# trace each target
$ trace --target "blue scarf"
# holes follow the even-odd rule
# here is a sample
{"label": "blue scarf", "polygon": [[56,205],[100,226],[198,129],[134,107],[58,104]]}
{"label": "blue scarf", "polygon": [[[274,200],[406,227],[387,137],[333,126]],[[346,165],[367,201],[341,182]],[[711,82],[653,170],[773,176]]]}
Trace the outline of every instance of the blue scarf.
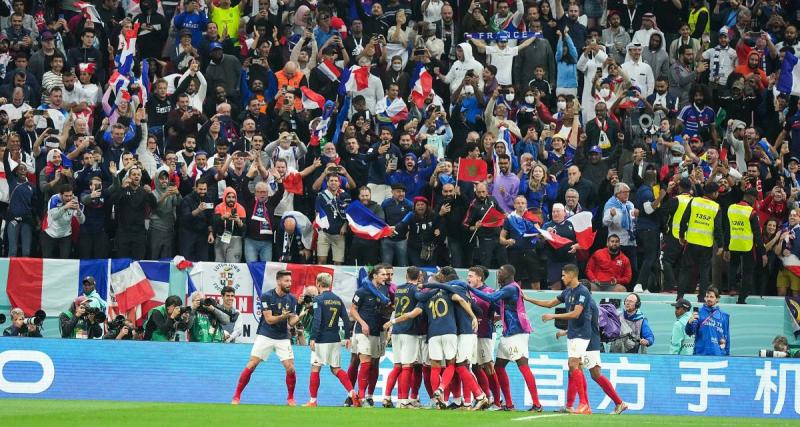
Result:
{"label": "blue scarf", "polygon": [[619,215],[622,215],[621,225],[623,229],[630,231],[630,212],[627,203],[622,202],[615,196],[607,201],[604,207],[604,212],[609,209],[614,208],[617,210]]}

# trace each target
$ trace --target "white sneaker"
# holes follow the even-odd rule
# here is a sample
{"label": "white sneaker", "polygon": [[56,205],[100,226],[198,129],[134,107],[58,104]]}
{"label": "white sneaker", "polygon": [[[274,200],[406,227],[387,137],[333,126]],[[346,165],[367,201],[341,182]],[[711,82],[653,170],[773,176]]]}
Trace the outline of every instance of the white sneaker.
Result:
{"label": "white sneaker", "polygon": [[637,293],[642,293],[644,292],[643,288],[641,284],[636,284],[633,290],[633,292],[639,294]]}

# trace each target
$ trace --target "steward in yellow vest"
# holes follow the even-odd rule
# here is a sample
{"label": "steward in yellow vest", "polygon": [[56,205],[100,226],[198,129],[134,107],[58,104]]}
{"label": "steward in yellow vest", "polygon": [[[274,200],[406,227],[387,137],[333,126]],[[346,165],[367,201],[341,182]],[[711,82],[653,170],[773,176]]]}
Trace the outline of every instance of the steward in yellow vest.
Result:
{"label": "steward in yellow vest", "polygon": [[[757,190],[750,189],[745,192],[742,202],[729,206],[726,217],[722,222],[723,228],[723,245],[724,251],[723,256],[725,261],[729,262],[728,277],[728,289],[732,292],[736,290],[736,284],[740,283],[738,298],[738,304],[746,304],[746,299],[752,288],[755,263],[760,262],[766,267],[767,257],[761,237],[758,216],[752,208],[757,196]],[[741,280],[737,280],[737,274],[741,267]]]}
{"label": "steward in yellow vest", "polygon": [[716,201],[719,189],[719,185],[711,181],[705,184],[702,197],[695,197],[688,204],[682,216],[679,232],[679,238],[684,247],[677,298],[683,298],[684,294],[694,292],[696,283],[700,282],[700,291],[698,295],[698,301],[702,302],[710,282],[710,273],[713,248],[716,244],[718,251],[718,255],[722,255],[722,230],[720,208]]}
{"label": "steward in yellow vest", "polygon": [[[680,223],[687,206],[692,199],[691,191],[692,189],[692,184],[687,178],[683,178],[678,183],[678,195],[670,198],[665,202],[664,207],[667,217],[667,222],[668,226],[667,231],[663,234],[664,246],[662,260],[664,279],[662,286],[662,291],[670,291],[678,288],[678,283],[677,279],[681,256],[683,251],[683,246],[679,243],[680,235]],[[670,189],[668,186],[668,193]]]}

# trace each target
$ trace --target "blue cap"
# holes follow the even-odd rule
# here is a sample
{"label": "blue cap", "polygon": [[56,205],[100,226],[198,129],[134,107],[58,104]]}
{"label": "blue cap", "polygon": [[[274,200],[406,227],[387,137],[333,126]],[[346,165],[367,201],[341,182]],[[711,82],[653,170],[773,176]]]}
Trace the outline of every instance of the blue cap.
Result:
{"label": "blue cap", "polygon": [[599,146],[595,145],[596,146],[591,147],[589,151],[591,153],[595,153],[602,154],[602,150]]}
{"label": "blue cap", "polygon": [[211,51],[215,49],[222,49],[222,44],[218,42],[213,42],[209,44],[209,51]]}
{"label": "blue cap", "polygon": [[508,41],[509,39],[509,33],[505,31],[503,31],[498,33],[498,38],[497,36],[498,41]]}

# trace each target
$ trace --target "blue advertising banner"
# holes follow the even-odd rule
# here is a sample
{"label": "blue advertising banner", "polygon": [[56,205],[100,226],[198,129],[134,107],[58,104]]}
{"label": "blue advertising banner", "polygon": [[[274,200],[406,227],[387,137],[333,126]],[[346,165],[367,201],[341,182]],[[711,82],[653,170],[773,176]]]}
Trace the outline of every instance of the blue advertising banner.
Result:
{"label": "blue advertising banner", "polygon": [[[0,342],[0,398],[11,398],[224,403],[230,401],[240,373],[249,357],[250,345],[97,341],[2,338]],[[800,362],[790,359],[691,357],[649,355],[604,355],[602,369],[620,395],[630,406],[630,412],[643,414],[794,418],[800,416]],[[532,353],[529,361],[536,378],[540,398],[547,411],[564,405],[567,375],[567,359],[565,353]],[[258,367],[242,397],[242,404],[285,404],[284,369],[273,355]],[[310,352],[308,347],[294,347],[297,376],[296,401],[307,401],[310,367]],[[347,395],[336,378],[325,368],[319,395],[320,405],[340,406]],[[594,412],[610,412],[615,405],[593,381],[589,380],[589,398]],[[519,372],[509,364],[512,393],[518,408],[531,403]],[[385,380],[391,368],[391,351],[382,361],[376,399],[382,395]],[[349,362],[349,355],[343,354],[342,362]]]}

